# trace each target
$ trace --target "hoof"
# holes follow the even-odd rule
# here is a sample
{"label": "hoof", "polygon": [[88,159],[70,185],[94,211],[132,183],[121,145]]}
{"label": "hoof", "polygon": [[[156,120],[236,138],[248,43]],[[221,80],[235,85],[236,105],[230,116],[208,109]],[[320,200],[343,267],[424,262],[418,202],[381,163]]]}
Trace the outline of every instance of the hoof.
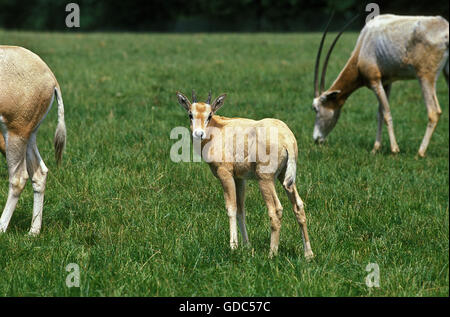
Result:
{"label": "hoof", "polygon": [[310,250],[305,252],[305,257],[307,261],[311,261],[314,257],[314,255],[312,251],[313,250]]}
{"label": "hoof", "polygon": [[425,152],[419,151],[417,154],[416,158],[425,158],[426,154],[425,156]]}
{"label": "hoof", "polygon": [[376,154],[379,150],[381,148],[381,144],[379,142],[375,142],[374,146],[371,152],[372,154]]}
{"label": "hoof", "polygon": [[28,234],[30,237],[37,237],[39,235],[40,231],[41,230],[30,230]]}

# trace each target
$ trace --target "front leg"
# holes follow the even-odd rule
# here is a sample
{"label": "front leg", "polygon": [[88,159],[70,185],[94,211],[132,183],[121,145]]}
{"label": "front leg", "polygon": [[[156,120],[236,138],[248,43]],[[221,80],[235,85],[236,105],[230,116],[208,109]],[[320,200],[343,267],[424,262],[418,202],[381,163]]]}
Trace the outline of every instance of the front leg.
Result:
{"label": "front leg", "polygon": [[217,171],[217,175],[223,187],[225,203],[229,219],[230,231],[230,245],[231,249],[236,249],[238,246],[237,225],[237,221],[236,217],[237,213],[236,192],[235,180],[232,175],[227,169],[223,168],[219,168]]}
{"label": "front leg", "polygon": [[[382,139],[383,116],[383,103],[379,102],[377,118],[377,130],[376,139],[372,152],[374,154],[376,154],[381,147]],[[391,88],[391,84],[389,84],[382,87],[384,88],[386,95],[387,99],[389,99],[390,92]]]}
{"label": "front leg", "polygon": [[387,95],[382,85],[380,80],[371,83],[371,88],[375,93],[377,97],[382,109],[382,114],[385,122],[387,126],[389,137],[390,139],[391,151],[394,155],[400,151],[395,137],[392,117],[391,115],[390,108]]}

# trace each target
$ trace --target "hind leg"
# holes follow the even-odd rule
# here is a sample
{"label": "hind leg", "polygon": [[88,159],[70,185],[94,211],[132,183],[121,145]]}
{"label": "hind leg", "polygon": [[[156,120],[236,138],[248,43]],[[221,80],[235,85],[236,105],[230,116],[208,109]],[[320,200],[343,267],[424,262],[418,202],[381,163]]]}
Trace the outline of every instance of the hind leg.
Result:
{"label": "hind leg", "polygon": [[307,227],[306,219],[306,215],[304,210],[304,206],[303,202],[298,193],[296,188],[295,183],[288,187],[283,186],[292,204],[295,215],[298,223],[301,229],[304,248],[304,253],[307,260],[311,259],[314,255],[311,248]]}
{"label": "hind leg", "polygon": [[31,180],[34,193],[33,213],[32,217],[31,228],[29,232],[30,235],[38,235],[40,231],[42,222],[42,215],[44,200],[44,195],[48,170],[44,162],[41,157],[36,144],[36,131],[31,136],[27,146],[26,159],[28,175],[30,175]]}
{"label": "hind leg", "polygon": [[427,110],[428,116],[428,122],[425,134],[419,149],[418,154],[420,157],[424,157],[427,148],[433,133],[437,125],[440,116],[442,112],[437,99],[435,89],[435,77],[429,76],[418,77],[420,82]]}
{"label": "hind leg", "polygon": [[6,156],[9,175],[9,189],[7,201],[0,219],[0,232],[5,232],[15,209],[19,198],[25,186],[28,176],[26,169],[26,157],[27,140],[13,133],[9,133],[8,135],[6,147]]}
{"label": "hind leg", "polygon": [[237,212],[237,219],[241,233],[244,245],[248,245],[249,241],[246,227],[245,214],[245,180],[239,179],[235,179],[236,190]]}

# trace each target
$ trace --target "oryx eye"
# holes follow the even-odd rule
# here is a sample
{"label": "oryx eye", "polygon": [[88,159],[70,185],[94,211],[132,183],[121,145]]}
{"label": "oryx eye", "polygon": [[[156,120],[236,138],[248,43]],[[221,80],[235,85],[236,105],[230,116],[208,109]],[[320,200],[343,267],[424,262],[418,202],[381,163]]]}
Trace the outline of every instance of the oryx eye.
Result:
{"label": "oryx eye", "polygon": [[193,116],[192,113],[189,113],[189,117],[192,121],[193,120]]}
{"label": "oryx eye", "polygon": [[210,121],[212,117],[212,113],[210,113],[206,121],[209,122]]}

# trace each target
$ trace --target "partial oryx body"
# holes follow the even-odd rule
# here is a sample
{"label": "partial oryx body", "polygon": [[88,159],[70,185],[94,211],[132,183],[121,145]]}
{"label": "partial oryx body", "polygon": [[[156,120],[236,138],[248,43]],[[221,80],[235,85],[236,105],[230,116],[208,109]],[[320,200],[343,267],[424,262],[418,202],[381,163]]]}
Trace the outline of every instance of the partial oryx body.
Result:
{"label": "partial oryx body", "polygon": [[[427,109],[429,122],[421,145],[418,154],[423,157],[442,111],[436,96],[435,87],[438,76],[448,60],[449,30],[448,22],[442,17],[379,15],[368,22],[362,30],[350,58],[344,68],[329,89],[324,91],[325,74],[328,60],[335,43],[332,44],[324,63],[320,88],[318,84],[318,68],[323,41],[326,34],[325,30],[320,46],[316,62],[315,77],[315,98],[313,102],[313,108],[317,113],[313,136],[316,141],[322,142],[335,125],[339,117],[340,111],[347,98],[356,90],[362,86],[366,86],[374,91],[379,102],[378,121],[378,129],[373,152],[377,151],[381,145],[381,135],[383,119],[387,126],[392,153],[400,152],[396,141],[388,99],[392,81],[418,78],[420,84]],[[445,76],[448,82],[448,64],[444,70]],[[339,32],[336,41],[343,32]]]}
{"label": "partial oryx body", "polygon": [[221,182],[223,188],[226,207],[229,218],[230,230],[230,246],[233,250],[238,247],[237,226],[238,221],[244,244],[248,244],[248,239],[245,221],[244,199],[245,195],[245,184],[247,179],[256,179],[259,184],[260,190],[267,206],[271,224],[271,232],[270,255],[277,254],[283,208],[277,196],[275,182],[277,178],[282,184],[293,206],[294,212],[301,229],[304,245],[305,256],[310,259],[313,255],[308,236],[304,206],[295,186],[296,166],[298,152],[296,138],[284,122],[274,119],[265,119],[258,121],[239,118],[226,118],[215,115],[216,111],[223,105],[226,95],[221,95],[210,104],[211,98],[206,102],[197,102],[194,94],[192,105],[185,95],[177,93],[178,101],[187,111],[191,120],[191,128],[194,141],[201,142],[201,150],[213,173]]}
{"label": "partial oryx body", "polygon": [[15,209],[18,200],[28,178],[31,178],[34,194],[33,214],[30,234],[38,234],[41,228],[44,194],[48,170],[39,153],[36,142],[36,135],[40,124],[48,112],[55,97],[58,104],[58,123],[54,140],[56,160],[60,162],[66,138],[66,130],[64,120],[64,107],[61,93],[58,83],[50,69],[37,55],[21,47],[5,46],[0,46],[0,123],[2,130],[0,137],[0,150],[6,157],[9,175],[9,191],[6,204],[0,219],[0,232],[5,232]]}

